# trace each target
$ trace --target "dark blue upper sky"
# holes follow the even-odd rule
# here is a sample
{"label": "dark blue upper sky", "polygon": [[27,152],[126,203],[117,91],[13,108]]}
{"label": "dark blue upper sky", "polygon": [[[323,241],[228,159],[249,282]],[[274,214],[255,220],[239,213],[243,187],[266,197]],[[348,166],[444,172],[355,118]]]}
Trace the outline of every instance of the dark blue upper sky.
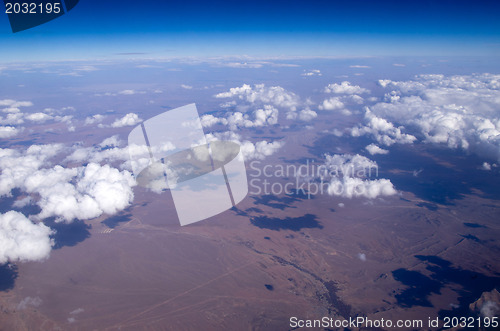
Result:
{"label": "dark blue upper sky", "polygon": [[438,55],[500,55],[500,1],[378,1],[374,0],[336,1],[313,0],[305,1],[258,0],[254,1],[98,1],[82,0],[75,8],[65,15],[46,24],[14,34],[10,30],[6,13],[0,14],[0,61],[22,60],[112,58],[129,55],[156,58],[176,56],[231,55],[290,56]]}

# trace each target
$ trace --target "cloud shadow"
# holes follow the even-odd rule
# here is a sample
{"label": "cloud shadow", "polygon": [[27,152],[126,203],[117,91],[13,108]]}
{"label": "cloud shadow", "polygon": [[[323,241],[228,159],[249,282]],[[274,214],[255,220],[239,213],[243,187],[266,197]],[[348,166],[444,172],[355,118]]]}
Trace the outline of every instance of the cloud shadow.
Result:
{"label": "cloud shadow", "polygon": [[285,230],[289,230],[297,232],[305,228],[315,228],[322,229],[323,227],[317,220],[317,216],[312,214],[307,214],[297,217],[287,217],[283,219],[279,218],[272,218],[265,216],[255,217],[250,220],[253,225],[262,229],[267,229],[276,231]]}

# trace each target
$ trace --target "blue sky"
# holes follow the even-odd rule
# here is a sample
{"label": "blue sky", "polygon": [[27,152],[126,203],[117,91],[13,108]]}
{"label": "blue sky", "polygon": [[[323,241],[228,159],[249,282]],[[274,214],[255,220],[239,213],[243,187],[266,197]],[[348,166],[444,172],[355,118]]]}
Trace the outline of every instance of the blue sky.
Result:
{"label": "blue sky", "polygon": [[240,1],[119,1],[96,1],[82,0],[73,10],[61,17],[41,26],[15,34],[11,32],[6,13],[0,16],[0,61],[80,59],[134,57],[156,58],[182,56],[250,55],[255,56],[355,56],[390,55],[500,55],[500,24],[497,16],[500,11],[500,1],[369,1],[279,1],[275,0],[246,2]]}

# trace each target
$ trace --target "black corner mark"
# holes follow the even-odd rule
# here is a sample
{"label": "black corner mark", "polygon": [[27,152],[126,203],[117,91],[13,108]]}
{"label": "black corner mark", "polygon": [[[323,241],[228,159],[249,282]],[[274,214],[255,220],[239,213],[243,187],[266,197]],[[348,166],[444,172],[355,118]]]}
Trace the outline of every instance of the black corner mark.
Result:
{"label": "black corner mark", "polygon": [[12,31],[14,33],[26,30],[48,22],[63,15],[72,9],[78,4],[79,0],[19,0],[15,1],[11,0],[4,0],[5,12],[8,16]]}

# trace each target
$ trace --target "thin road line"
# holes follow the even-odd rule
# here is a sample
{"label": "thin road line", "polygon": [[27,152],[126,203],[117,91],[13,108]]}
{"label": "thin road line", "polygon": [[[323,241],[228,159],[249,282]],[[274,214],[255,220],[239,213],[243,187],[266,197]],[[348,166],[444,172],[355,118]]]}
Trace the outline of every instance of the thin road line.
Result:
{"label": "thin road line", "polygon": [[209,284],[217,280],[227,276],[244,268],[252,264],[256,263],[256,261],[252,261],[231,271],[225,273],[206,282],[190,289],[175,296],[171,298],[157,304],[141,312],[140,312],[133,316],[118,324],[108,328],[107,329],[118,327],[122,326],[134,319],[138,317],[156,309],[180,297],[192,292]]}

